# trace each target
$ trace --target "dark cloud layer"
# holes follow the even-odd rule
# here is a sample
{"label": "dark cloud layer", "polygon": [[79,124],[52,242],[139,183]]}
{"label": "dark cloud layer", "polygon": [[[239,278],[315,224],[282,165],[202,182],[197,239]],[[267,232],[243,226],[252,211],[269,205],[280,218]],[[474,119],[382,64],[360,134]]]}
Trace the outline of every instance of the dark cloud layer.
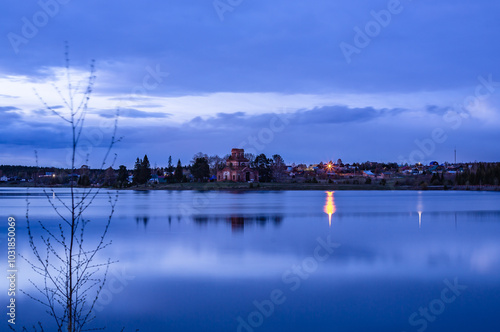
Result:
{"label": "dark cloud layer", "polygon": [[425,108],[428,113],[441,116],[445,114],[449,111],[453,110],[452,108],[448,107],[443,107],[435,105],[429,105]]}
{"label": "dark cloud layer", "polygon": [[[4,37],[0,41],[0,67],[4,72],[34,75],[46,75],[38,70],[44,66],[59,66],[63,64],[63,41],[70,40],[72,64],[86,68],[90,58],[97,58],[99,69],[108,69],[118,62],[127,65],[113,77],[113,88],[127,90],[143,81],[146,66],[160,66],[171,74],[168,81],[155,89],[155,93],[182,91],[259,91],[306,92],[347,90],[352,91],[405,91],[454,88],[474,84],[477,75],[491,73],[496,77],[500,76],[497,60],[500,55],[500,44],[495,42],[500,34],[500,5],[497,0],[471,1],[401,1],[403,11],[392,16],[388,25],[363,45],[356,45],[354,27],[365,29],[366,24],[374,19],[370,13],[387,9],[387,1],[376,0],[348,1],[313,0],[308,2],[283,0],[269,1],[264,0],[246,1],[224,14],[224,21],[220,20],[212,1],[164,1],[151,3],[89,0],[84,2],[71,1],[59,8],[50,21],[19,46],[19,53],[15,53],[7,34],[12,33],[22,36],[23,16],[31,22],[34,15],[43,9],[35,2],[10,2],[0,14],[0,31]],[[355,46],[359,51],[352,56],[352,62],[348,65],[339,45],[343,42]]]}
{"label": "dark cloud layer", "polygon": [[[222,113],[206,118],[198,117],[179,126],[169,125],[119,125],[118,136],[124,137],[115,150],[118,154],[117,163],[131,167],[135,158],[148,154],[152,163],[165,166],[169,155],[187,164],[195,152],[202,151],[209,154],[225,155],[234,147],[243,147],[249,152],[270,154],[279,153],[289,162],[305,162],[309,163],[340,158],[349,162],[370,160],[387,161],[405,161],[413,151],[420,149],[417,143],[430,140],[432,131],[438,127],[443,129],[447,138],[443,143],[435,143],[432,153],[426,154],[424,158],[442,161],[451,160],[454,148],[458,149],[459,161],[483,160],[494,161],[500,159],[497,144],[500,134],[496,128],[483,127],[478,133],[476,121],[471,119],[464,121],[460,130],[455,129],[440,116],[438,121],[409,126],[405,115],[413,112],[397,109],[351,108],[343,106],[327,106],[283,114],[268,113],[256,115],[250,115],[242,112]],[[65,160],[70,140],[70,130],[66,124],[59,122],[42,126],[34,120],[18,116],[11,126],[0,126],[0,151],[26,151],[32,154],[35,149],[39,151],[40,160],[43,164],[50,165]],[[107,146],[111,133],[92,126],[85,128],[82,138],[82,147],[91,146],[92,155],[101,155]],[[102,140],[94,141],[94,132],[102,133]],[[11,158],[0,162],[12,164],[16,161]],[[477,149],[476,139],[481,141],[481,150]],[[53,159],[42,159],[48,155]],[[0,112],[5,115],[11,112]]]}
{"label": "dark cloud layer", "polygon": [[348,123],[357,123],[369,121],[380,117],[399,114],[404,111],[401,109],[376,109],[371,107],[361,108],[350,108],[342,106],[324,106],[326,107],[317,108],[301,112],[298,115],[298,121],[303,124],[314,123],[329,123],[333,124]]}
{"label": "dark cloud layer", "polygon": [[19,110],[21,110],[20,109],[14,106],[0,106],[0,122],[2,126],[6,126],[10,125],[21,118],[21,116],[15,112],[13,111]]}
{"label": "dark cloud layer", "polygon": [[[283,114],[277,117],[284,117],[288,119],[296,125],[301,125],[305,126],[313,124],[336,124],[361,123],[387,116],[394,116],[405,111],[401,109],[376,109],[371,107],[361,108],[351,108],[344,106],[325,106],[307,110],[300,110],[296,112]],[[256,128],[264,126],[268,126],[277,115],[276,113],[268,113],[256,115],[248,115],[243,112],[236,112],[234,113],[219,113],[214,116],[204,119],[199,116],[190,121],[185,125],[197,128],[234,128],[245,127]]]}
{"label": "dark cloud layer", "polygon": [[[171,114],[162,112],[147,112],[135,109],[125,109],[121,108],[120,110],[119,108],[119,116],[125,118],[140,118],[144,119],[151,118],[166,118],[171,116]],[[98,112],[100,117],[109,118],[113,118],[117,115],[115,110],[107,112],[103,113],[104,112]]]}
{"label": "dark cloud layer", "polygon": [[7,112],[11,111],[20,110],[20,109],[14,106],[0,106],[0,112]]}

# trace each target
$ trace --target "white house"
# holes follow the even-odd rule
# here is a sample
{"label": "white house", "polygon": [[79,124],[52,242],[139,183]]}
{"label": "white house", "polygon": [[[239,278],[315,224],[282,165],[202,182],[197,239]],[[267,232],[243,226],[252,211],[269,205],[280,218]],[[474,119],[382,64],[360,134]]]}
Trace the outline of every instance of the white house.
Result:
{"label": "white house", "polygon": [[7,182],[8,180],[8,179],[5,175],[1,177],[0,178],[0,182]]}

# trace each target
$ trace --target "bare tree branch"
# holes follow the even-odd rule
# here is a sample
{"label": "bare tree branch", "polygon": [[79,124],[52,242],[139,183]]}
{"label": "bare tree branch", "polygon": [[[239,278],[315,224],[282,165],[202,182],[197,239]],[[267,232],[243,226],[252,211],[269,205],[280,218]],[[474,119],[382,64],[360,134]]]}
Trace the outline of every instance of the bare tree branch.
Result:
{"label": "bare tree branch", "polygon": [[[87,325],[95,319],[94,308],[106,282],[110,265],[116,262],[110,260],[100,261],[99,254],[112,243],[106,239],[119,195],[107,193],[110,207],[110,212],[95,243],[86,241],[87,227],[90,221],[84,218],[84,214],[98,196],[102,188],[77,189],[71,180],[69,197],[60,196],[54,191],[49,192],[43,190],[48,202],[61,221],[54,226],[38,220],[41,234],[35,236],[35,230],[30,220],[30,204],[27,198],[26,216],[29,242],[33,258],[21,256],[43,281],[39,284],[34,280],[29,280],[37,295],[20,290],[26,295],[45,307],[48,315],[53,318],[58,331],[76,332],[98,330],[104,328],[91,328]],[[59,88],[53,86],[66,108],[67,112],[59,111],[49,105],[35,90],[35,94],[48,110],[70,124],[72,136],[71,147],[71,171],[74,175],[76,168],[76,155],[79,145],[95,80],[95,61],[91,61],[87,85],[81,96],[77,98],[78,86],[74,87],[71,77],[69,53],[69,45],[65,43],[65,63],[67,86],[66,96]],[[111,139],[101,164],[100,172],[102,172],[109,159],[113,148],[121,139],[116,137],[119,111],[118,110]],[[40,322],[37,327],[33,326],[34,331],[44,331]],[[115,164],[116,155],[113,156],[111,167]],[[38,156],[35,151],[37,160],[38,166]]]}

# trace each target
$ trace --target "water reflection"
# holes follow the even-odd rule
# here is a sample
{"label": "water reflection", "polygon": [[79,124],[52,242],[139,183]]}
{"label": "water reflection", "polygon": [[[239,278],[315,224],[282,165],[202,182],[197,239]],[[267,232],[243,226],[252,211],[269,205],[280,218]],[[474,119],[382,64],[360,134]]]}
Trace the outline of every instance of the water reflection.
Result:
{"label": "water reflection", "polygon": [[262,215],[243,215],[234,214],[227,216],[220,216],[198,215],[192,217],[193,221],[197,224],[201,225],[211,223],[225,222],[231,225],[232,232],[239,232],[244,231],[245,225],[254,224],[264,226],[269,223],[279,226],[283,220],[283,216],[278,214]]}
{"label": "water reflection", "polygon": [[[121,291],[106,290],[114,298],[96,317],[97,326],[106,325],[109,330],[136,330],[139,321],[140,331],[234,331],[238,329],[236,317],[247,318],[250,311],[260,312],[253,303],[266,304],[273,289],[283,290],[286,302],[274,308],[274,315],[253,331],[313,331],[326,330],[349,331],[412,331],[408,324],[409,316],[439,299],[445,278],[468,286],[460,300],[446,305],[446,313],[429,325],[429,331],[494,331],[499,324],[491,309],[498,306],[500,263],[500,193],[413,191],[300,191],[273,193],[250,192],[243,194],[216,192],[203,194],[189,191],[137,193],[127,191],[122,193],[117,208],[117,217],[110,230],[113,243],[111,257],[120,261],[120,278],[135,275]],[[306,279],[296,278],[303,283],[294,293],[282,279],[283,273],[314,256],[318,237],[329,238],[342,245]],[[0,210],[22,216],[26,211],[25,197],[5,200],[0,196]],[[97,221],[105,218],[107,196],[99,196],[88,216]],[[195,214],[177,214],[181,205],[191,205],[208,197],[211,201]],[[41,220],[51,220],[54,211],[32,204],[33,212]],[[41,307],[26,302],[22,308],[37,317],[45,315]],[[326,227],[326,213],[330,224],[335,213],[335,233]],[[27,235],[20,226],[18,239],[26,239]],[[7,228],[2,227],[0,236],[6,237]],[[119,283],[111,280],[110,287],[120,287]],[[27,271],[22,277],[24,284],[29,276]],[[471,317],[466,322],[454,317]],[[0,301],[8,297],[0,294]]]}
{"label": "water reflection", "polygon": [[326,201],[324,208],[324,211],[327,215],[328,213],[329,221],[329,225],[331,228],[331,221],[332,215],[336,212],[336,208],[334,200],[334,191],[327,191],[326,194],[327,194]]}
{"label": "water reflection", "polygon": [[422,218],[423,207],[423,203],[422,192],[418,192],[417,205],[417,209],[419,217],[419,228],[421,228]]}
{"label": "water reflection", "polygon": [[135,219],[137,225],[141,224],[141,222],[144,226],[144,228],[146,228],[149,221],[149,216],[136,216]]}

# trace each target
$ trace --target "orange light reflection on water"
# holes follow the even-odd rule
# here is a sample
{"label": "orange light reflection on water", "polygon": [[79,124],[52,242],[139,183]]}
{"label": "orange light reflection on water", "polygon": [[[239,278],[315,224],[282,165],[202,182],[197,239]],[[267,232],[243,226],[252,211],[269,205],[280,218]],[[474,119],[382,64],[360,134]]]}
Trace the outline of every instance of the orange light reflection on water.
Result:
{"label": "orange light reflection on water", "polygon": [[327,195],[325,204],[324,208],[324,212],[329,215],[329,225],[331,228],[331,221],[332,215],[336,212],[336,208],[334,200],[334,191],[327,191],[326,193]]}

